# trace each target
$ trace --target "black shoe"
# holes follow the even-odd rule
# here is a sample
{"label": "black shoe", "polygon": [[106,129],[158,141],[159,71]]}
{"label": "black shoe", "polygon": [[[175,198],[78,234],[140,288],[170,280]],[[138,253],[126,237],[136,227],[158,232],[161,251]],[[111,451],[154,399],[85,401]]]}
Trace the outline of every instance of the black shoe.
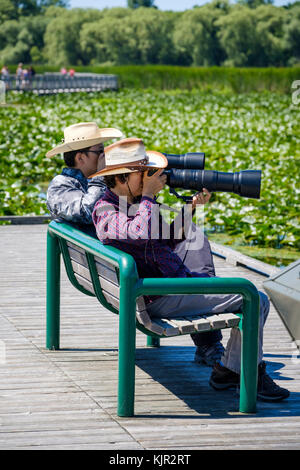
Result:
{"label": "black shoe", "polygon": [[258,367],[258,381],[257,394],[257,398],[263,401],[273,402],[280,401],[288,397],[290,393],[287,389],[282,388],[277,385],[266,372],[266,364],[263,360]]}
{"label": "black shoe", "polygon": [[240,381],[240,375],[232,371],[218,363],[217,362],[214,366],[209,382],[212,387],[216,390],[225,390],[231,388],[236,388]]}

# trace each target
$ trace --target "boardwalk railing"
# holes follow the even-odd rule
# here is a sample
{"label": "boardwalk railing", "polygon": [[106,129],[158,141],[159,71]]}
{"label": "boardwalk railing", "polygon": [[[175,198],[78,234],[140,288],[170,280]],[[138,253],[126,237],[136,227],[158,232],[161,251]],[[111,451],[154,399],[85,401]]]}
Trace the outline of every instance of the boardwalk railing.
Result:
{"label": "boardwalk railing", "polygon": [[14,76],[6,77],[4,81],[6,86],[6,90],[27,91],[31,91],[38,94],[54,94],[66,92],[75,92],[84,91],[89,92],[107,90],[107,89],[114,90],[118,89],[118,81],[116,75],[87,73],[77,73],[73,76],[67,75],[63,75],[59,73],[46,73],[44,74],[37,74],[32,77],[28,76],[29,77],[18,78]]}

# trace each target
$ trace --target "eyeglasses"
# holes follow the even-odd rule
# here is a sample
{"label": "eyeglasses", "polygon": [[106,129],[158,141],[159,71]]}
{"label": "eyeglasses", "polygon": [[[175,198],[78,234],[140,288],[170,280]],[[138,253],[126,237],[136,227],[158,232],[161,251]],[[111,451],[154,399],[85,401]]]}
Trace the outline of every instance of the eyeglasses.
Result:
{"label": "eyeglasses", "polygon": [[104,154],[104,148],[102,148],[98,150],[92,150],[88,149],[83,152],[86,153],[86,154],[90,152],[94,153],[98,155],[98,158],[103,152]]}

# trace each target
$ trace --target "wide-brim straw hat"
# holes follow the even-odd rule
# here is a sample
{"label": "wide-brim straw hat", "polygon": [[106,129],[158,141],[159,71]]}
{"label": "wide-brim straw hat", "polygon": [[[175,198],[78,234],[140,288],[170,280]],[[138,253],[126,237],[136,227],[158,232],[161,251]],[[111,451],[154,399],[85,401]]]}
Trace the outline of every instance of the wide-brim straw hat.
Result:
{"label": "wide-brim straw hat", "polygon": [[167,158],[160,152],[150,150],[146,150],[142,139],[136,138],[127,138],[118,141],[106,147],[105,148],[105,168],[90,177],[99,176],[106,176],[141,171],[153,168],[161,169],[166,167],[168,164]]}
{"label": "wide-brim straw hat", "polygon": [[46,156],[49,157],[62,153],[78,150],[104,142],[114,138],[121,138],[123,135],[120,130],[113,128],[99,128],[95,122],[82,122],[70,126],[64,129],[64,138],[61,144],[55,147],[51,150],[47,152]]}

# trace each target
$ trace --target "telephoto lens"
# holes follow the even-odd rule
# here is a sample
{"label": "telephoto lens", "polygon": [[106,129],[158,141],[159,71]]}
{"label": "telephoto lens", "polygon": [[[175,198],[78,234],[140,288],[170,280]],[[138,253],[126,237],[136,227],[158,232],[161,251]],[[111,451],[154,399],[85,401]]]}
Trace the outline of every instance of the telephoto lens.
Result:
{"label": "telephoto lens", "polygon": [[195,152],[193,153],[189,153],[177,155],[178,154],[168,154],[164,153],[168,161],[167,170],[172,168],[181,169],[196,169],[203,170],[205,165],[205,153],[199,152]]}
{"label": "telephoto lens", "polygon": [[177,188],[201,191],[205,188],[212,192],[231,192],[239,195],[243,197],[260,199],[261,175],[261,170],[248,170],[232,173],[228,173],[209,170],[189,170],[171,169],[164,172],[167,174],[167,184],[172,188]]}

